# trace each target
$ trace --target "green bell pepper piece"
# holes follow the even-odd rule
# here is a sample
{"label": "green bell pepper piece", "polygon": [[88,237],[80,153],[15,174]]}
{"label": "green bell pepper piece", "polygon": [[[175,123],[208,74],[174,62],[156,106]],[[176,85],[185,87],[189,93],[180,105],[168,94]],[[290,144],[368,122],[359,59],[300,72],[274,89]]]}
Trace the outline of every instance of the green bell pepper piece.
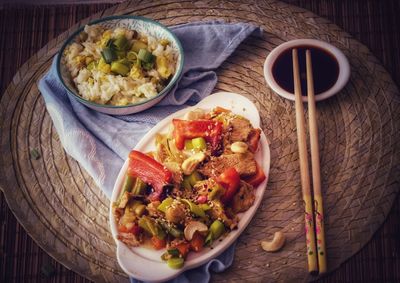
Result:
{"label": "green bell pepper piece", "polygon": [[208,246],[212,244],[213,240],[213,236],[211,232],[212,231],[210,231],[207,236],[205,240],[205,244],[204,245]]}
{"label": "green bell pepper piece", "polygon": [[173,203],[173,199],[169,197],[165,199],[164,199],[161,204],[157,207],[157,209],[165,213],[167,208]]}
{"label": "green bell pepper piece", "polygon": [[213,188],[211,192],[208,194],[208,198],[209,200],[213,200],[221,197],[225,192],[225,190],[221,185],[217,184],[213,187]]}
{"label": "green bell pepper piece", "polygon": [[196,149],[201,150],[205,150],[207,147],[206,140],[202,137],[197,137],[199,138],[195,138],[191,140],[192,142],[193,148]]}
{"label": "green bell pepper piece", "polygon": [[212,236],[213,240],[218,239],[221,235],[225,233],[225,228],[224,224],[220,221],[219,220],[215,220],[211,225],[209,229],[212,234]]}
{"label": "green bell pepper piece", "polygon": [[193,173],[188,176],[184,177],[187,178],[191,186],[194,186],[197,182],[202,180],[202,178],[200,174],[196,171],[193,172]]}
{"label": "green bell pepper piece", "polygon": [[193,149],[193,147],[192,140],[185,140],[185,144],[184,148],[187,150],[189,150]]}
{"label": "green bell pepper piece", "polygon": [[138,223],[140,227],[153,236],[155,236],[160,239],[164,239],[166,235],[162,228],[155,222],[155,220],[149,217],[145,216],[144,216],[139,219]]}
{"label": "green bell pepper piece", "polygon": [[199,204],[199,206],[203,211],[207,211],[211,209],[210,205],[209,205],[206,203],[202,204]]}
{"label": "green bell pepper piece", "polygon": [[165,230],[171,235],[175,238],[182,238],[183,234],[184,233],[180,230],[170,225],[169,225],[165,222],[161,220],[157,222],[162,226],[162,228]]}
{"label": "green bell pepper piece", "polygon": [[206,217],[205,212],[196,204],[191,201],[186,199],[182,199],[182,201],[188,205],[191,212],[196,215],[203,218]]}
{"label": "green bell pepper piece", "polygon": [[133,195],[144,195],[145,193],[146,187],[147,189],[147,184],[140,179],[141,178],[136,177],[135,182],[133,185],[132,192]]}
{"label": "green bell pepper piece", "polygon": [[175,269],[179,269],[183,267],[184,263],[184,259],[179,257],[175,258],[176,257],[172,258],[171,258],[167,260],[167,264],[170,268]]}

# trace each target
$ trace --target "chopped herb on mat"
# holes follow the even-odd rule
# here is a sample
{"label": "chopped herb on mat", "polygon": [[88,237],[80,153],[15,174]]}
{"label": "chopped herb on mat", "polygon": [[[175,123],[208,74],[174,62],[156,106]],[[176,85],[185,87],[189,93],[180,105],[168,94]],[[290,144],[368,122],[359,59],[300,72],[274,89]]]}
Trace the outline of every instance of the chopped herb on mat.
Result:
{"label": "chopped herb on mat", "polygon": [[33,149],[31,149],[30,152],[31,159],[32,159],[36,160],[40,158],[41,155],[40,155],[39,151],[35,148]]}
{"label": "chopped herb on mat", "polygon": [[48,276],[48,278],[53,276],[56,272],[55,267],[50,263],[44,263],[41,268],[41,270],[42,274],[44,274],[47,278]]}

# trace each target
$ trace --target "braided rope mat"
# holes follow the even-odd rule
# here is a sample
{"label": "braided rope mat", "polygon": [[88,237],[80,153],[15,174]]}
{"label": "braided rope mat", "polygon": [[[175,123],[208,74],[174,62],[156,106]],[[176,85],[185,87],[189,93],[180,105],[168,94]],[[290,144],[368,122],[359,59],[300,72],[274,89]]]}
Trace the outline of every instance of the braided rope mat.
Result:
{"label": "braided rope mat", "polygon": [[[1,100],[0,109],[0,144],[2,154],[0,158],[0,183],[10,207],[24,227],[40,246],[64,265],[97,282],[106,281],[111,282],[124,281],[126,277],[116,262],[114,242],[108,228],[108,201],[85,171],[64,152],[37,88],[37,81],[48,69],[52,59],[62,43],[77,27],[99,17],[120,14],[134,14],[150,17],[168,25],[215,19],[250,22],[262,26],[265,31],[263,38],[249,38],[218,70],[219,82],[215,90],[239,92],[253,100],[261,112],[263,128],[271,143],[272,160],[269,184],[262,204],[254,219],[239,240],[233,265],[225,273],[212,275],[214,281],[298,281],[309,280],[306,269],[305,242],[303,231],[303,207],[300,187],[295,122],[294,104],[275,95],[265,84],[262,71],[263,60],[273,47],[287,40],[305,37],[329,41],[343,50],[350,60],[352,71],[351,81],[339,95],[318,104],[322,177],[325,201],[328,265],[331,271],[359,250],[370,238],[384,220],[399,189],[400,142],[399,115],[400,97],[398,91],[388,75],[368,50],[334,25],[302,9],[274,1],[256,2],[244,5],[239,2],[217,1],[179,2],[175,1],[156,1],[149,3],[136,1],[120,4],[77,24],[44,47],[20,69]],[[272,236],[277,230],[284,230],[288,240],[284,250],[273,254],[262,252],[259,241]],[[29,153],[34,147],[40,151],[41,159],[31,159]]]}

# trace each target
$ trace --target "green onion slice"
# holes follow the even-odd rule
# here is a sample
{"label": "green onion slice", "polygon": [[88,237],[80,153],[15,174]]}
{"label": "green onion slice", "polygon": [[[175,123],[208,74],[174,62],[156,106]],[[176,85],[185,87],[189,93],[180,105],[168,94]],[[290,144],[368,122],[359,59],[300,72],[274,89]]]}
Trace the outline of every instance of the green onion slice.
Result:
{"label": "green onion slice", "polygon": [[101,52],[101,54],[104,60],[107,64],[109,64],[113,61],[117,59],[117,56],[114,50],[113,50],[109,47],[105,47]]}
{"label": "green onion slice", "polygon": [[111,71],[113,72],[121,75],[124,76],[128,74],[130,70],[130,68],[121,62],[117,61],[119,62],[112,62],[111,67]]}
{"label": "green onion slice", "polygon": [[121,36],[116,37],[113,43],[115,46],[117,50],[119,50],[124,51],[128,49],[129,45],[128,41],[124,35],[119,35]]}
{"label": "green onion slice", "polygon": [[126,58],[131,61],[133,61],[137,60],[138,56],[136,52],[132,51],[129,51],[127,54]]}
{"label": "green onion slice", "polygon": [[155,59],[155,57],[152,53],[145,49],[140,49],[138,53],[138,58],[144,62],[147,63],[153,63]]}

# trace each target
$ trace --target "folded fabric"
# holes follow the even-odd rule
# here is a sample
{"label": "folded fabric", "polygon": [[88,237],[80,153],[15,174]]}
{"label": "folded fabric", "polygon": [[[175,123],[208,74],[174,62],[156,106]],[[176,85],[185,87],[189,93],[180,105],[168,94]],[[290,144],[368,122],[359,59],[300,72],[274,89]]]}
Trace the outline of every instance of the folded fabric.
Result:
{"label": "folded fabric", "polygon": [[[185,57],[185,62],[181,79],[165,98],[156,106],[144,112],[123,116],[112,116],[100,113],[87,108],[73,98],[70,98],[57,77],[55,59],[50,70],[39,82],[39,88],[44,98],[47,110],[50,115],[64,148],[68,154],[78,161],[93,178],[98,185],[109,198],[118,173],[130,151],[147,132],[158,122],[170,114],[187,106],[192,105],[211,93],[217,83],[217,77],[214,71],[229,57],[239,44],[252,33],[260,35],[262,31],[256,26],[245,23],[233,23],[215,22],[200,22],[181,25],[170,28],[181,41]],[[234,246],[230,249],[218,258],[199,268],[185,273],[176,279],[175,282],[206,282],[209,278],[209,267],[215,271],[222,271],[232,263]]]}

